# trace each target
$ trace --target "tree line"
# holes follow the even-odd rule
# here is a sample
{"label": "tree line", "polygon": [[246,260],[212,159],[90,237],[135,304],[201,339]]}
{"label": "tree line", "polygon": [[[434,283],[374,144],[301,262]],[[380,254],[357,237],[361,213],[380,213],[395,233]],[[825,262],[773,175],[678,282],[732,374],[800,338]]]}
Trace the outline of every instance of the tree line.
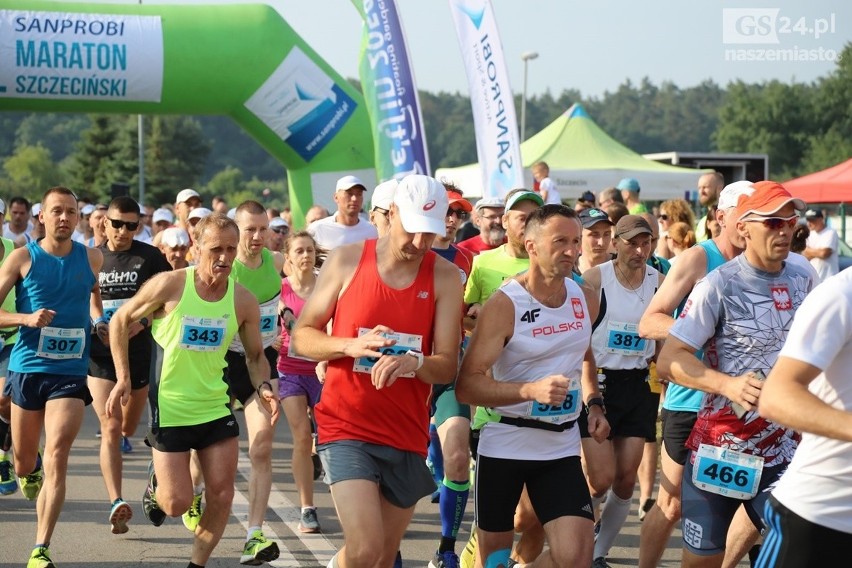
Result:
{"label": "tree line", "polygon": [[[711,80],[683,89],[668,81],[657,86],[646,78],[636,85],[628,81],[598,97],[585,97],[577,90],[567,89],[555,97],[551,92],[527,98],[527,133],[540,131],[577,101],[583,104],[591,117],[616,140],[639,153],[670,151],[768,153],[771,177],[782,181],[834,165],[852,156],[852,47],[849,43],[831,74],[809,83],[771,81],[759,83],[733,82],[723,87]],[[108,200],[113,182],[128,183],[134,195],[138,184],[138,116],[6,112],[0,114],[0,196],[22,195],[37,199],[46,188],[61,183],[94,200]],[[264,198],[271,207],[287,206],[286,173],[284,167],[227,117],[154,115],[143,118],[146,201],[154,205],[171,202],[179,188],[192,187],[208,198],[220,194],[233,203],[270,193]],[[470,101],[464,93],[419,92],[432,168],[457,166],[477,161]],[[519,110],[520,94],[514,98]]]}

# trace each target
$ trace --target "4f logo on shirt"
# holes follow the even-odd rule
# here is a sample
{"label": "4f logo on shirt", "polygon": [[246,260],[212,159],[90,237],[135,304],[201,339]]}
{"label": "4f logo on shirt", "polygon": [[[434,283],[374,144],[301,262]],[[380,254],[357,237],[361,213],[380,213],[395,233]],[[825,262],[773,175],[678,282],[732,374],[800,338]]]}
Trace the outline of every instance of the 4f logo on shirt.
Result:
{"label": "4f logo on shirt", "polygon": [[584,319],[585,318],[582,302],[577,298],[572,298],[571,301],[574,314],[576,319]]}
{"label": "4f logo on shirt", "polygon": [[524,322],[531,323],[535,323],[540,313],[541,309],[534,309],[526,311],[521,317],[520,320]]}
{"label": "4f logo on shirt", "polygon": [[776,309],[781,310],[788,310],[792,309],[792,303],[787,286],[771,286],[770,289],[771,293]]}

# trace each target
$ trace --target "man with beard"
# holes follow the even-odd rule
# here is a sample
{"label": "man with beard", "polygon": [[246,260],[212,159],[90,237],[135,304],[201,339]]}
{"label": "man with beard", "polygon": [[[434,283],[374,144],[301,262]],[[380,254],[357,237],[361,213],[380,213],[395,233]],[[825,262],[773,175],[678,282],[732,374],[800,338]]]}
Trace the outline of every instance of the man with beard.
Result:
{"label": "man with beard", "polygon": [[[705,174],[700,177],[698,181],[698,196],[700,205],[706,209],[718,203],[719,197],[724,185],[724,176],[719,172],[714,171]],[[696,221],[695,234],[697,242],[701,242],[712,238],[706,232],[707,218],[707,213]]]}
{"label": "man with beard", "polygon": [[475,204],[476,220],[479,230],[479,234],[457,243],[458,248],[468,251],[474,257],[482,252],[494,249],[506,242],[506,234],[503,222],[503,216],[505,209],[505,201],[500,198],[482,198]]}
{"label": "man with beard", "polygon": [[[528,214],[544,204],[540,194],[526,189],[515,189],[507,195],[505,211],[502,216],[502,227],[507,237],[507,242],[491,250],[480,254],[474,258],[471,273],[466,285],[464,300],[469,307],[467,314],[471,320],[475,320],[479,313],[482,305],[502,284],[504,280],[529,268],[529,259],[524,243],[524,227]],[[472,329],[476,321],[467,321],[466,328]],[[486,220],[482,222],[481,227],[490,222]],[[483,211],[479,215],[483,218]],[[459,243],[459,248],[464,243]]]}
{"label": "man with beard", "polygon": [[[11,421],[15,467],[23,495],[30,500],[38,498],[36,544],[28,562],[28,568],[46,568],[53,565],[49,555],[50,541],[65,499],[67,467],[71,446],[81,427],[85,407],[91,400],[86,383],[93,317],[99,338],[104,339],[106,331],[97,279],[103,260],[102,252],[70,240],[79,215],[76,196],[67,187],[50,188],[43,197],[41,216],[46,228],[46,237],[10,253],[0,269],[0,297],[4,297],[16,286],[16,314],[0,310],[0,327],[20,326],[20,337],[12,351],[6,385],[12,400]],[[45,435],[44,462],[39,454],[39,444],[43,430]]]}

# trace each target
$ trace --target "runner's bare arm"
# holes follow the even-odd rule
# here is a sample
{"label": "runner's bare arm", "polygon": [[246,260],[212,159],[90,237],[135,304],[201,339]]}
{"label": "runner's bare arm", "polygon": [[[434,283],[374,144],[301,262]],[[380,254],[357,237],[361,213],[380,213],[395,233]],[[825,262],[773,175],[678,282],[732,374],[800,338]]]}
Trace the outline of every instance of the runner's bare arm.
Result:
{"label": "runner's bare arm", "polygon": [[246,364],[251,382],[254,387],[262,406],[270,415],[272,425],[278,421],[280,408],[277,389],[272,386],[269,381],[271,374],[269,363],[266,358],[260,332],[260,309],[256,298],[243,286],[236,284],[235,289],[235,300],[240,339],[245,349]]}
{"label": "runner's bare arm", "polygon": [[327,331],[327,327],[334,313],[340,294],[358,266],[363,245],[356,245],[337,248],[331,252],[321,269],[313,292],[306,302],[294,327],[291,339],[295,351],[304,357],[319,361],[335,360],[345,357],[381,357],[380,348],[393,345],[394,341],[383,338],[381,334],[392,330],[384,326],[377,326],[371,333],[355,338],[333,336]]}
{"label": "runner's bare arm", "polygon": [[459,402],[482,406],[500,406],[533,400],[546,404],[563,404],[569,387],[569,379],[560,375],[552,375],[530,383],[501,382],[494,379],[489,372],[492,366],[496,362],[506,343],[512,336],[514,329],[514,306],[511,300],[499,289],[484,304],[477,326],[472,335],[470,344],[465,354],[455,389]]}
{"label": "runner's bare arm", "polygon": [[[597,375],[597,367],[593,351],[590,344],[584,356],[582,371],[581,381],[584,403],[592,399],[601,397]],[[589,434],[600,444],[608,437],[610,430],[610,426],[605,417],[603,409],[598,405],[592,405],[588,410],[588,417],[587,421]]]}
{"label": "runner's bare arm", "polygon": [[657,369],[660,377],[685,387],[700,390],[708,393],[722,395],[732,401],[740,404],[747,410],[755,409],[763,383],[750,373],[745,375],[733,377],[706,367],[703,362],[695,356],[697,350],[688,344],[670,335],[660,353],[657,363]]}
{"label": "runner's bare arm", "polygon": [[[18,280],[24,278],[31,268],[31,259],[29,251],[24,248],[15,248],[0,267],[0,298],[5,298]],[[24,326],[31,327],[44,327],[52,321],[55,311],[42,308],[31,314],[21,313],[11,313],[0,309],[0,327]]]}
{"label": "runner's bare arm", "polygon": [[800,432],[808,432],[818,435],[852,443],[852,413],[833,406],[820,399],[809,390],[808,385],[823,371],[817,367],[794,358],[780,356],[768,376],[759,399],[759,412],[763,417]]}
{"label": "runner's bare arm", "polygon": [[115,367],[117,380],[107,402],[107,415],[112,415],[113,409],[119,401],[124,406],[129,399],[130,389],[130,377],[128,343],[130,334],[129,330],[132,323],[153,313],[162,311],[166,303],[179,301],[185,282],[186,270],[159,273],[144,284],[137,293],[119,308],[113,315],[109,326],[110,342],[110,349]]}
{"label": "runner's bare arm", "polygon": [[654,295],[639,323],[639,330],[640,336],[648,339],[663,340],[667,338],[669,329],[674,323],[673,314],[682,301],[687,297],[697,281],[706,276],[706,255],[702,247],[693,247],[680,254],[677,261],[666,276],[665,280]]}

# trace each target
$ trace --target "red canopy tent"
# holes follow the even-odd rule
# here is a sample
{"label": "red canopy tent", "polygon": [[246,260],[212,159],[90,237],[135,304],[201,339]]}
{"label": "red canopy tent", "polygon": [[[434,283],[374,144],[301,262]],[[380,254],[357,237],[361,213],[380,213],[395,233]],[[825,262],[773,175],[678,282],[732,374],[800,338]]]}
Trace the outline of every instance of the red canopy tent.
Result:
{"label": "red canopy tent", "polygon": [[783,185],[793,196],[801,198],[807,203],[823,204],[840,203],[852,203],[852,159],[848,160],[830,168],[787,181]]}

